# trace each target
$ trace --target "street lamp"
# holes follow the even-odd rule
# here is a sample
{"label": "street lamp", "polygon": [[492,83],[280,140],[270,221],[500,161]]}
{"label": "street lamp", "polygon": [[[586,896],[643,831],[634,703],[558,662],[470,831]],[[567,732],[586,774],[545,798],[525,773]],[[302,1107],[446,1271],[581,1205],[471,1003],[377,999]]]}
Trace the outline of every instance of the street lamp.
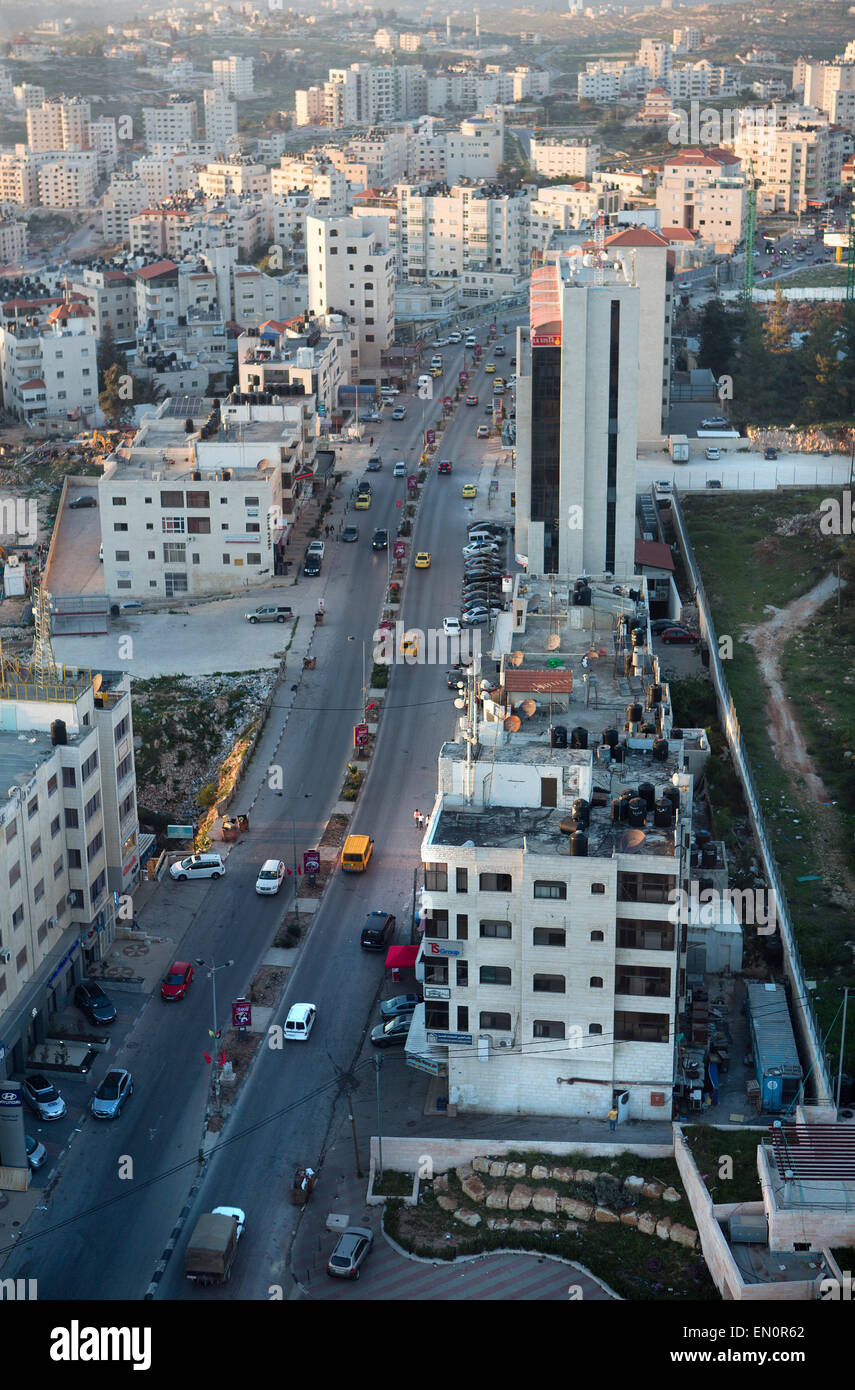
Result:
{"label": "street lamp", "polygon": [[363,721],[365,721],[365,708],[367,695],[366,680],[366,643],[365,639],[360,639],[352,635],[348,635],[346,639],[349,642],[361,641],[362,645],[362,693]]}
{"label": "street lamp", "polygon": [[216,1057],[216,1044],[220,1036],[217,1024],[216,973],[220,970],[228,968],[234,965],[234,960],[230,959],[219,965],[206,961],[202,958],[195,958],[195,963],[199,966],[208,970],[212,985],[212,1024],[211,1035],[214,1044],[215,1056],[213,1064],[215,1068],[215,1097],[219,1102],[220,1090],[220,1083],[219,1062]]}

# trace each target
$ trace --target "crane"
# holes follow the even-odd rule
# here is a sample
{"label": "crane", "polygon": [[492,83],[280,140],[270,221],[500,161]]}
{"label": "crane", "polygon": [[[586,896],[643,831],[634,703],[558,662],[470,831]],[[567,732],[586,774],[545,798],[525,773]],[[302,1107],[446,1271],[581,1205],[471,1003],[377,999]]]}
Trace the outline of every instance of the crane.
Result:
{"label": "crane", "polygon": [[742,291],[743,301],[751,304],[754,286],[754,257],[756,226],[756,183],[753,167],[753,160],[749,160],[748,169],[749,184],[746,209],[745,244],[745,262]]}
{"label": "crane", "polygon": [[855,191],[850,190],[848,226],[846,285],[846,301],[851,302],[855,296]]}

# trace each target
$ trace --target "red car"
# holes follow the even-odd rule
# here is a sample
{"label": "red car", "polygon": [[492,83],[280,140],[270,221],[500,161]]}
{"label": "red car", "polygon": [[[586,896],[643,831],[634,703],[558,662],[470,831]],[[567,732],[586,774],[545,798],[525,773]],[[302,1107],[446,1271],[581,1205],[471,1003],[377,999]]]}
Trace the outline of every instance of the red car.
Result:
{"label": "red car", "polygon": [[699,639],[698,634],[683,628],[677,627],[668,627],[660,635],[660,640],[666,644],[691,644],[696,643]]}
{"label": "red car", "polygon": [[162,999],[169,1002],[183,998],[186,994],[193,978],[193,966],[187,961],[175,961],[165,977],[161,986],[161,995]]}
{"label": "red car", "polygon": [[447,460],[441,460],[438,464],[438,473],[443,474],[450,474],[452,471],[452,462]]}
{"label": "red car", "polygon": [[478,406],[478,396],[474,394],[469,394],[466,398],[466,402],[465,402],[467,406]]}

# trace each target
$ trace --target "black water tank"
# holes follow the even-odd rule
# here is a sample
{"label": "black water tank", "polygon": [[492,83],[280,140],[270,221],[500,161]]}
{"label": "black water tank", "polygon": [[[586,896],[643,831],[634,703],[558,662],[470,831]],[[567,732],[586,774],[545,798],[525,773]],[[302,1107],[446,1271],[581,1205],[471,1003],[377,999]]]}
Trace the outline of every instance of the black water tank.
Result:
{"label": "black water tank", "polygon": [[51,737],[52,745],[57,746],[63,746],[67,744],[67,728],[65,720],[57,719],[51,722]]}
{"label": "black water tank", "polygon": [[602,743],[612,748],[616,747],[619,742],[619,734],[616,728],[608,728],[603,731],[602,738]]}
{"label": "black water tank", "polygon": [[710,831],[700,827],[695,834],[695,841],[697,845],[702,847],[710,841],[712,837]]}
{"label": "black water tank", "polygon": [[568,738],[566,726],[553,726],[550,731],[550,742],[552,748],[566,749],[568,745]]}
{"label": "black water tank", "polygon": [[588,825],[590,817],[590,804],[585,798],[579,798],[573,801],[572,810],[573,820],[579,823],[580,828],[584,828]]}
{"label": "black water tank", "polygon": [[633,703],[627,707],[627,721],[630,723],[637,723],[641,722],[643,715],[643,706],[639,703]]}
{"label": "black water tank", "polygon": [[648,710],[652,709],[656,705],[660,703],[662,698],[662,689],[660,684],[654,684],[649,687],[647,702],[647,706]]}
{"label": "black water tank", "polygon": [[627,803],[621,798],[613,798],[611,805],[611,818],[613,823],[620,823],[625,821],[627,817]]}
{"label": "black water tank", "polygon": [[678,788],[672,785],[663,789],[663,797],[670,801],[675,812],[679,808],[680,800],[680,793]]}
{"label": "black water tank", "polygon": [[661,738],[657,738],[653,740],[652,750],[652,754],[654,761],[665,762],[668,757],[668,740]]}
{"label": "black water tank", "polygon": [[611,748],[611,760],[616,763],[620,764],[624,763],[626,756],[626,748],[622,744]]}
{"label": "black water tank", "polygon": [[682,740],[684,736],[683,729],[678,727],[672,727],[669,737],[671,741],[678,741]]}
{"label": "black water tank", "polygon": [[644,645],[646,641],[646,632],[644,628],[637,626],[632,630],[631,641],[633,647],[640,647]]}
{"label": "black water tank", "polygon": [[653,810],[656,800],[655,787],[653,783],[646,781],[638,785],[638,796],[645,801],[646,809],[649,812]]}
{"label": "black water tank", "polygon": [[654,826],[658,828],[667,828],[671,825],[673,818],[673,809],[669,800],[663,797],[656,801],[654,808]]}
{"label": "black water tank", "polygon": [[592,600],[592,589],[588,586],[584,586],[583,588],[574,590],[573,599],[574,606],[591,606]]}
{"label": "black water tank", "polygon": [[570,836],[569,847],[570,855],[574,857],[587,857],[588,853],[588,837],[583,831],[578,830]]}
{"label": "black water tank", "polygon": [[640,733],[645,736],[655,735],[657,731],[655,724],[648,722],[644,722],[640,727]]}
{"label": "black water tank", "polygon": [[715,868],[717,860],[717,855],[715,846],[711,844],[704,846],[701,856],[701,867],[705,869]]}
{"label": "black water tank", "polygon": [[840,1078],[840,1091],[839,1102],[841,1106],[849,1106],[855,1096],[855,1082],[852,1077],[844,1073]]}
{"label": "black water tank", "polygon": [[201,481],[202,477],[202,473],[198,471],[192,473],[193,481]]}
{"label": "black water tank", "polygon": [[643,827],[645,823],[646,811],[646,804],[643,798],[639,796],[635,796],[628,802],[628,822],[631,827]]}
{"label": "black water tank", "polygon": [[588,732],[586,728],[579,726],[571,730],[571,748],[578,750],[585,750],[588,746]]}
{"label": "black water tank", "polygon": [[690,855],[690,864],[692,869],[700,868],[701,852],[697,849],[692,849]]}
{"label": "black water tank", "polygon": [[184,432],[187,434],[194,432],[194,423],[192,417],[186,417],[184,423]]}

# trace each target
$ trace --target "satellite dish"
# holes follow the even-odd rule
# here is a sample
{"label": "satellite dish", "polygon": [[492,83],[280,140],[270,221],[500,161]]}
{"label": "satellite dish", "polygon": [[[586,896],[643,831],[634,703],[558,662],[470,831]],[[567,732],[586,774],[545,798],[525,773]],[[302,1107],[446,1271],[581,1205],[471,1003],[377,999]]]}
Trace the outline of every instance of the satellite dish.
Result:
{"label": "satellite dish", "polygon": [[483,691],[489,691],[491,688],[491,683],[487,679],[483,679],[480,683],[480,689]]}
{"label": "satellite dish", "polygon": [[93,693],[97,693],[102,688],[103,679],[101,674],[99,673],[94,675],[92,682],[92,687]]}
{"label": "satellite dish", "polygon": [[598,649],[591,647],[586,654],[590,660],[599,659],[599,653]]}
{"label": "satellite dish", "polygon": [[537,709],[537,704],[535,700],[528,698],[522,702],[520,708],[527,718],[531,718]]}
{"label": "satellite dish", "polygon": [[520,651],[515,651],[510,654],[509,660],[511,665],[515,667],[521,666],[524,660],[524,652]]}
{"label": "satellite dish", "polygon": [[454,708],[461,710],[466,707],[466,702],[463,698],[457,697],[453,702]]}
{"label": "satellite dish", "polygon": [[621,840],[621,852],[629,853],[640,852],[646,840],[645,832],[639,828],[633,828],[626,831]]}
{"label": "satellite dish", "polygon": [[546,649],[552,651],[556,650],[560,645],[560,636],[557,634],[552,634],[547,638]]}
{"label": "satellite dish", "polygon": [[515,713],[505,718],[503,725],[505,731],[512,732],[517,732],[521,727],[521,720]]}

